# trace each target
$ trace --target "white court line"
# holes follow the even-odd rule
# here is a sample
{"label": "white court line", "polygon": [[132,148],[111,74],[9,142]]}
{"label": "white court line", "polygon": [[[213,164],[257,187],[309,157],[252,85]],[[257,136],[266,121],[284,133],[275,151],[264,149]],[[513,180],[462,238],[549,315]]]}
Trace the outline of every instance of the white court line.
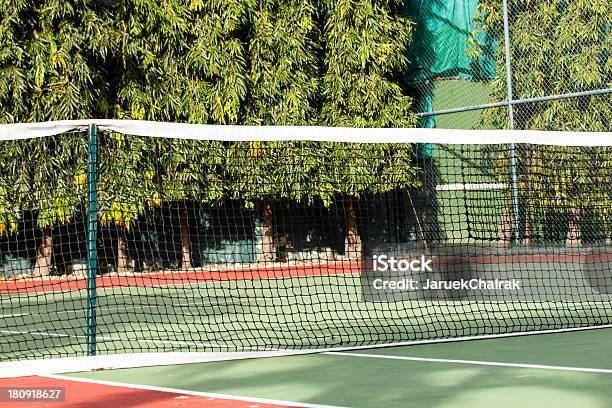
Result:
{"label": "white court line", "polygon": [[[87,311],[86,307],[79,309],[69,309],[65,310],[49,311],[45,313],[33,312],[12,314],[8,315],[0,315],[0,318],[6,317],[33,316],[42,316],[40,315],[48,316],[54,314],[70,314],[83,313]],[[159,305],[154,306],[152,305],[132,305],[123,307],[114,306],[116,307],[97,306],[95,310],[102,311],[106,311],[136,309],[155,308],[159,309]]]}
{"label": "white court line", "polygon": [[216,393],[204,392],[172,388],[133,384],[120,382],[80,378],[58,375],[46,375],[43,377],[67,381],[71,381],[129,388],[134,389],[146,390],[180,394],[219,399],[232,400],[266,404],[283,405],[294,407],[313,408],[343,408],[338,406],[303,403],[281,400],[251,397],[247,397]]}
{"label": "white court line", "polygon": [[[201,353],[192,351],[186,352],[161,352],[122,354],[104,355],[90,357],[66,357],[51,359],[43,359],[0,362],[0,378],[18,376],[63,373],[71,371],[84,371],[105,368],[128,368],[157,365],[196,363],[235,360],[249,358],[262,358],[323,353],[352,352],[358,350],[364,350],[415,345],[449,343],[477,340],[493,340],[521,336],[576,332],[598,329],[611,329],[612,325],[604,325],[590,327],[508,333],[503,334],[472,336],[442,339],[416,340],[382,344],[376,344],[357,346],[322,348],[292,348],[286,349],[257,346],[247,348],[241,347],[239,351],[233,352],[229,351]],[[63,336],[59,333],[46,333],[52,336]],[[128,341],[136,341],[139,339],[124,339]],[[17,332],[17,334],[25,334],[29,332]],[[40,331],[38,335],[46,335]]]}
{"label": "white court line", "polygon": [[25,334],[42,336],[55,337],[67,337],[82,338],[86,338],[86,336],[73,335],[60,333],[44,332],[40,332],[36,331],[34,332],[28,331],[6,330],[0,330],[1,335],[2,334],[7,334],[14,335]]}
{"label": "white court line", "polygon": [[[221,344],[209,343],[193,342],[174,340],[164,340],[140,338],[131,338],[116,336],[111,336],[97,335],[95,339],[100,340],[123,341],[153,344],[161,344],[185,346],[208,347],[230,348],[234,346]],[[0,334],[21,335],[29,335],[45,337],[59,337],[66,338],[64,337],[83,339],[88,337],[84,335],[75,335],[64,333],[60,333],[37,331],[26,331],[4,330],[0,330]]]}
{"label": "white court line", "polygon": [[177,365],[221,361],[239,360],[259,358],[289,356],[310,354],[309,351],[298,352],[294,350],[290,351],[270,350],[266,351],[210,352],[157,352],[122,354],[101,354],[94,356],[61,357],[35,360],[20,360],[4,362],[0,362],[0,378],[9,378],[36,375],[42,376],[74,372],[94,371],[100,369],[106,370],[141,367]]}
{"label": "white court line", "polygon": [[[191,304],[187,303],[170,304],[168,305],[164,304],[148,305],[137,305],[115,306],[96,306],[96,310],[99,312],[107,311],[128,310],[155,309],[159,309],[165,307],[182,307],[201,306],[226,305],[229,303],[212,302],[208,303],[195,303]],[[0,315],[0,318],[5,317],[32,316],[39,316],[43,315],[47,316],[51,314],[73,314],[86,312],[87,308],[83,308],[79,309],[71,309],[54,311],[50,311],[46,313],[31,312],[6,315]]]}
{"label": "white court line", "polygon": [[[179,306],[182,307],[193,306],[188,304],[162,304],[160,305],[136,305],[114,306],[96,306],[96,310],[100,312],[107,311],[127,310],[150,309],[159,309],[165,307]],[[42,315],[47,316],[53,314],[68,314],[83,313],[87,311],[86,307],[79,309],[73,309],[50,311],[46,313],[32,312],[9,315],[0,316],[1,317],[26,316],[40,316]]]}
{"label": "white court line", "polygon": [[[264,301],[268,300],[273,301],[283,300],[288,299],[285,297],[244,297],[246,298],[235,300],[203,302],[183,303],[162,304],[144,305],[107,306],[96,306],[96,310],[100,312],[107,311],[127,310],[156,309],[167,307],[182,307],[180,308],[198,306],[220,306],[237,304],[241,305],[240,300],[253,301]],[[0,315],[0,318],[6,318],[26,316],[39,316],[43,315],[47,316],[51,314],[69,314],[82,313],[86,312],[87,308],[82,308],[80,309],[72,309],[52,311],[45,313],[31,312]],[[303,297],[309,298],[316,297],[326,297],[331,296],[328,294],[311,294],[295,296],[292,298]]]}
{"label": "white court line", "polygon": [[457,364],[479,365],[486,366],[492,366],[516,368],[542,369],[546,370],[569,371],[579,372],[600,373],[612,374],[612,369],[603,369],[591,368],[556,366],[532,364],[510,363],[497,362],[473,360],[447,359],[417,357],[401,356],[388,355],[370,354],[364,354],[344,352],[323,352],[322,354],[366,358],[385,359],[424,362],[431,362]]}

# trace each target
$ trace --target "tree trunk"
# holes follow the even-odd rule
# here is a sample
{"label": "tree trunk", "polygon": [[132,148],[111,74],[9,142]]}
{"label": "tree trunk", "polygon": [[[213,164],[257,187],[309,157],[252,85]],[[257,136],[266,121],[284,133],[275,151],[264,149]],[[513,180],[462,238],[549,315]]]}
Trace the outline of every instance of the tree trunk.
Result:
{"label": "tree trunk", "polygon": [[263,232],[261,252],[258,257],[258,262],[269,262],[274,260],[274,253],[273,230],[273,207],[271,199],[265,199],[262,204]]}
{"label": "tree trunk", "polygon": [[44,227],[42,230],[43,236],[40,244],[37,249],[37,253],[36,260],[33,273],[34,276],[47,276],[50,274],[52,265],[52,249],[53,245],[52,238],[52,231],[51,227]]}
{"label": "tree trunk", "polygon": [[524,201],[525,209],[525,227],[524,244],[528,246],[532,244],[533,231],[532,230],[533,226],[532,221],[532,212],[530,206],[530,189],[531,171],[532,155],[531,144],[525,145],[526,153],[526,166],[525,189],[525,197]]}
{"label": "tree trunk", "polygon": [[566,241],[566,246],[577,246],[581,245],[581,227],[580,223],[581,213],[580,208],[575,207],[571,209],[569,216],[568,229]]}
{"label": "tree trunk", "polygon": [[184,200],[180,202],[179,214],[180,222],[180,227],[182,254],[182,270],[187,270],[192,269],[192,263],[191,261],[190,246],[189,220],[188,215],[187,202]]}
{"label": "tree trunk", "polygon": [[523,242],[526,246],[528,246],[532,244],[533,231],[532,230],[532,216],[531,211],[529,207],[529,203],[527,200],[530,198],[526,197],[525,220],[525,234]]}
{"label": "tree trunk", "polygon": [[357,227],[356,213],[353,204],[353,199],[350,197],[345,197],[343,201],[345,216],[346,235],[345,238],[345,255],[351,259],[360,259],[362,254],[362,242]]}
{"label": "tree trunk", "polygon": [[510,211],[506,205],[503,210],[502,220],[497,232],[497,238],[498,244],[503,245],[507,245],[510,241],[512,230],[512,225],[510,217]]}
{"label": "tree trunk", "polygon": [[118,234],[117,257],[117,273],[124,273],[128,271],[127,242],[124,229],[118,229]]}

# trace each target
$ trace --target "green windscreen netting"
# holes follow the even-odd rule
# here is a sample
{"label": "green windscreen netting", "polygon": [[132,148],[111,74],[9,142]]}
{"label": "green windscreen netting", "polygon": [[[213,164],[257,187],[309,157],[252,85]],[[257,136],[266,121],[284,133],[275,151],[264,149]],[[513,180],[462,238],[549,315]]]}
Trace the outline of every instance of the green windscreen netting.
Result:
{"label": "green windscreen netting", "polygon": [[478,13],[478,0],[468,0],[460,2],[445,2],[437,0],[408,1],[403,13],[415,23],[413,38],[409,52],[410,64],[406,74],[406,81],[410,84],[419,84],[425,81],[436,78],[460,77],[475,80],[485,80],[492,79],[495,75],[495,54],[497,50],[497,43],[495,37],[481,29],[477,21]]}
{"label": "green windscreen netting", "polygon": [[[430,112],[452,106],[457,102],[447,100],[453,96],[471,99],[470,104],[477,104],[485,102],[482,96],[486,97],[487,89],[485,95],[471,95],[476,90],[483,91],[482,87],[460,84],[445,84],[450,90],[435,89],[441,80],[452,79],[480,82],[494,79],[496,72],[496,53],[498,49],[496,38],[482,28],[479,22],[480,13],[477,0],[470,0],[462,2],[444,2],[433,0],[408,1],[403,12],[414,24],[413,36],[408,53],[409,64],[404,76],[404,81],[414,94],[416,112]],[[419,127],[432,128],[437,126],[437,117],[429,116],[419,120]],[[427,145],[418,148],[424,156],[434,155],[433,146]],[[467,125],[463,119],[450,127],[461,127]],[[437,99],[437,106],[434,110],[434,99]]]}

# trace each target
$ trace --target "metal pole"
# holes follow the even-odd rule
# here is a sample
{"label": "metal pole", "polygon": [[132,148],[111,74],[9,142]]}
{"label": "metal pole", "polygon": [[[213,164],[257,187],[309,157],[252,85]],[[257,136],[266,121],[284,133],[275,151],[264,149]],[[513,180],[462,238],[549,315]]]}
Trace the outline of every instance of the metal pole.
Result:
{"label": "metal pole", "polygon": [[603,95],[612,93],[612,88],[602,89],[562,94],[537,97],[490,103],[441,110],[422,112],[416,114],[417,117],[421,117],[438,116],[447,114],[458,113],[477,110],[481,110],[491,108],[508,106],[508,104],[517,105],[526,104],[575,98],[586,96]]}
{"label": "metal pole", "polygon": [[88,211],[87,234],[87,256],[88,266],[87,289],[87,353],[90,357],[96,355],[96,302],[97,298],[96,289],[97,261],[97,250],[96,246],[97,226],[97,189],[96,185],[97,179],[97,126],[94,124],[90,124],[88,130]]}
{"label": "metal pole", "polygon": [[[506,64],[506,78],[508,93],[508,107],[509,127],[510,131],[514,129],[513,95],[511,61],[510,56],[509,16],[507,0],[503,0],[504,35]],[[515,143],[510,143],[511,167],[512,190],[513,210],[513,215],[514,221],[512,231],[512,240],[516,245],[519,241],[519,196],[517,171],[516,148]]]}

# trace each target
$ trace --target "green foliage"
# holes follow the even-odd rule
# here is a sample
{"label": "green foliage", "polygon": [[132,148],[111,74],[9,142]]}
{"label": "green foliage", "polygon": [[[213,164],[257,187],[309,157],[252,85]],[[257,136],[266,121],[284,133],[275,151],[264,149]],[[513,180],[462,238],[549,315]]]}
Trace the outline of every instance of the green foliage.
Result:
{"label": "green foliage", "polygon": [[158,206],[163,202],[174,202],[189,199],[201,202],[209,202],[221,199],[224,193],[223,188],[223,181],[221,177],[221,167],[224,155],[223,146],[218,141],[205,141],[174,139],[160,139],[153,140],[153,146],[149,146],[146,160],[152,161],[156,169],[154,179],[155,184],[153,196],[148,200],[149,206]]}
{"label": "green foliage", "polygon": [[243,26],[247,18],[248,2],[229,0],[225,1],[187,2],[176,0],[155,1],[149,0],[131,0],[118,3],[110,0],[97,10],[98,18],[104,32],[104,58],[101,62],[111,80],[111,91],[116,97],[116,103],[104,105],[104,115],[122,118],[173,121],[186,121],[198,123],[237,123],[246,92],[246,61],[243,40]]}
{"label": "green foliage", "polygon": [[[509,24],[511,38],[510,47],[514,99],[528,98],[612,87],[612,55],[610,51],[612,36],[610,29],[612,10],[607,0],[575,0],[525,1],[511,0],[509,4],[510,17]],[[521,146],[517,153],[521,199],[527,206],[558,214],[568,214],[575,208],[587,209],[599,223],[601,231],[612,231],[612,220],[609,209],[612,204],[612,197],[604,188],[609,182],[609,170],[612,163],[611,149],[541,146]],[[610,131],[612,121],[612,102],[609,95],[602,95],[515,106],[515,128],[522,129],[588,131]],[[496,33],[500,41],[503,41],[503,20],[501,0],[486,0],[480,4],[483,29]],[[508,127],[507,109],[489,109],[483,116],[483,125],[501,128]],[[500,75],[493,82],[493,100],[505,100],[507,96],[505,75]],[[508,154],[498,159],[499,178],[507,182],[510,168]],[[505,54],[502,46],[498,56],[498,72],[505,72]]]}
{"label": "green foliage", "polygon": [[0,237],[6,233],[12,233],[16,231],[18,227],[18,223],[21,218],[21,210],[20,203],[26,199],[27,195],[28,178],[26,172],[19,171],[25,167],[24,159],[26,158],[25,151],[27,147],[27,141],[0,141]]}
{"label": "green foliage", "polygon": [[[319,90],[320,48],[320,33],[317,24],[317,4],[311,1],[257,0],[253,5],[250,15],[252,28],[249,35],[248,54],[250,64],[248,72],[249,96],[245,102],[246,111],[245,124],[272,125],[304,125],[317,123],[317,98]],[[311,174],[318,164],[317,147],[315,143],[280,142],[250,142],[234,143],[228,146],[225,158],[226,179],[228,192],[231,197],[245,200],[247,206],[252,207],[256,201],[268,198],[287,198],[299,201],[309,199],[311,188]]]}
{"label": "green foliage", "polygon": [[[106,4],[108,8],[99,10],[100,21],[112,35],[108,42],[108,56],[103,63],[115,87],[116,103],[108,108],[105,114],[121,118],[206,123],[235,123],[238,119],[246,92],[244,46],[240,38],[242,25],[246,19],[247,3],[235,1],[221,2],[198,2],[133,0],[124,2],[117,8],[113,1]],[[164,201],[179,201],[191,198],[203,202],[221,199],[223,188],[218,168],[223,158],[221,143],[166,139],[149,140],[116,135],[103,147],[100,167],[101,213],[102,223],[109,223],[112,219],[117,226],[127,227],[148,206],[159,206]]]}
{"label": "green foliage", "polygon": [[102,226],[109,226],[113,224],[118,227],[129,229],[131,224],[144,212],[147,201],[154,197],[155,187],[154,189],[155,168],[153,163],[150,159],[150,143],[142,138],[112,133],[100,138],[99,149],[98,174],[98,211]]}
{"label": "green foliage", "polygon": [[[94,52],[88,35],[91,25],[87,16],[91,13],[84,2],[52,0],[35,2],[16,0],[2,0],[0,4],[0,121],[5,123],[88,118],[96,115],[96,105],[106,89],[105,77],[94,62]],[[85,170],[86,153],[84,139],[73,135],[60,136],[3,143],[0,164],[2,179],[0,190],[0,231],[14,230],[23,211],[36,211],[38,225],[44,227],[59,222],[69,222],[83,200],[83,186],[80,181]]]}
{"label": "green foliage", "polygon": [[[250,85],[246,124],[296,125],[320,123],[338,126],[414,126],[414,114],[410,111],[411,100],[403,95],[393,76],[406,65],[405,53],[411,25],[399,15],[399,5],[392,2],[328,2],[263,0],[257,2],[253,14],[253,30],[249,37]],[[415,184],[415,169],[410,160],[412,146],[301,142],[233,143],[227,151],[225,168],[231,197],[246,200],[248,205],[265,198],[286,198],[307,203],[319,199],[328,206],[341,194],[358,196],[365,191],[383,191]],[[320,15],[316,14],[319,9],[325,11]]]}
{"label": "green foliage", "polygon": [[322,102],[321,123],[334,126],[373,127],[414,127],[415,118],[411,108],[411,99],[403,95],[399,86],[393,79],[407,67],[407,47],[410,37],[411,23],[400,15],[401,2],[394,0],[324,0],[324,74],[322,80]]}
{"label": "green foliage", "polygon": [[[606,194],[604,182],[608,182],[609,175],[606,170],[612,168],[612,149],[600,147],[578,148],[550,146],[545,148],[535,150],[530,153],[530,172],[534,174],[530,181],[538,184],[533,187],[534,197],[542,207],[554,209],[581,207],[600,207],[609,213],[609,205],[602,205]],[[609,201],[612,197],[607,197]]]}
{"label": "green foliage", "polygon": [[249,81],[249,97],[246,102],[247,110],[246,124],[297,125],[313,124],[316,120],[317,97],[319,92],[319,77],[320,63],[319,58],[321,46],[320,30],[317,24],[317,4],[310,0],[281,1],[277,0],[259,0],[251,14],[252,18],[252,32],[249,37]]}
{"label": "green foliage", "polygon": [[320,150],[316,156],[321,158],[312,175],[313,195],[329,205],[335,197],[342,194],[357,197],[364,192],[386,192],[398,188],[408,188],[418,185],[417,170],[411,159],[412,145],[335,143],[327,143],[322,145]]}
{"label": "green foliage", "polygon": [[191,0],[191,11],[188,22],[190,35],[185,53],[185,66],[187,70],[186,87],[183,98],[187,105],[185,115],[189,122],[203,123],[234,124],[241,120],[243,108],[247,94],[247,68],[248,62],[245,39],[248,28],[249,11],[252,10],[254,0]]}
{"label": "green foliage", "polygon": [[412,161],[412,145],[299,142],[246,142],[232,144],[228,149],[225,167],[228,172],[227,178],[233,182],[232,198],[247,200],[251,207],[253,202],[266,197],[286,198],[296,201],[310,203],[319,198],[327,207],[340,195],[347,195],[357,197],[364,192],[385,192],[398,188],[414,187],[418,185],[417,170]]}
{"label": "green foliage", "polygon": [[[612,87],[612,32],[610,26],[612,19],[612,10],[608,0],[580,0],[522,1],[509,1],[510,18],[509,25],[511,36],[510,48],[514,99],[519,99],[607,88]],[[516,129],[596,131],[609,131],[612,123],[612,101],[608,95],[515,106]],[[485,0],[480,5],[483,30],[494,32],[503,43],[503,20],[501,0]],[[493,108],[485,114],[484,123],[500,127],[507,127],[506,111]],[[493,100],[505,100],[507,96],[505,75],[499,75],[493,82]],[[499,48],[497,72],[505,73],[505,61],[504,48]]]}
{"label": "green foliage", "polygon": [[25,165],[22,169],[29,177],[29,182],[25,187],[29,190],[26,196],[21,201],[26,209],[38,211],[37,223],[39,227],[51,226],[56,223],[66,223],[72,220],[73,215],[78,211],[86,196],[86,140],[82,135],[74,134],[72,135],[63,135],[31,140],[27,150]]}
{"label": "green foliage", "polygon": [[[0,0],[0,122],[19,122],[97,117],[219,124],[312,125],[392,127],[414,126],[411,99],[403,95],[397,81],[407,62],[405,57],[411,26],[400,14],[400,3],[394,0],[329,1],[325,0],[192,0],[58,1]],[[162,139],[156,140],[115,134],[101,136],[98,182],[101,223],[126,228],[149,207],[168,201],[194,200],[207,203],[231,196],[251,204],[266,198],[286,198],[307,203],[320,198],[329,205],[338,194],[358,195],[364,191],[382,191],[414,184],[414,168],[410,162],[411,146],[385,146],[303,142],[229,143]],[[0,170],[5,176],[0,183],[1,228],[9,229],[21,210],[43,208],[39,222],[67,222],[84,201],[84,140],[45,138],[26,142],[10,142],[0,147]],[[15,154],[22,158],[15,170]],[[24,179],[13,184],[13,174]]]}
{"label": "green foliage", "polygon": [[106,58],[102,59],[102,65],[111,80],[112,93],[116,95],[116,103],[105,107],[104,115],[122,118],[156,120],[176,120],[182,110],[181,92],[184,87],[184,75],[179,53],[186,51],[188,34],[187,17],[187,8],[174,1],[153,1],[129,0],[121,2],[103,2],[98,10],[101,27],[108,33]]}
{"label": "green foliage", "polygon": [[0,149],[0,234],[15,231],[23,211],[34,211],[37,215],[37,226],[44,227],[72,221],[76,212],[80,210],[86,194],[86,139],[76,134],[14,141],[1,141]]}
{"label": "green foliage", "polygon": [[319,163],[321,158],[315,154],[317,148],[316,143],[288,142],[278,141],[280,142],[242,142],[234,143],[227,147],[225,163],[226,179],[228,183],[228,191],[231,198],[244,200],[248,207],[252,207],[256,201],[268,198],[288,198],[299,202],[308,199],[312,181],[310,176]]}
{"label": "green foliage", "polygon": [[[401,15],[402,2],[391,0],[330,1],[324,1],[324,59],[322,85],[322,100],[321,123],[333,126],[368,127],[415,127],[415,117],[411,109],[412,100],[403,94],[396,79],[405,69],[408,63],[406,56],[412,27],[409,21]],[[318,168],[314,192],[325,202],[329,202],[334,195],[345,195],[356,196],[365,191],[383,192],[416,184],[416,170],[410,159],[413,145],[359,144],[329,143],[323,146],[319,154],[323,159]]]}
{"label": "green foliage", "polygon": [[96,105],[106,86],[104,77],[93,61],[93,52],[88,34],[89,26],[87,3],[71,0],[52,0],[33,2],[22,0],[1,0],[0,5],[0,123],[25,122],[64,119],[77,119],[91,117],[95,112]]}

